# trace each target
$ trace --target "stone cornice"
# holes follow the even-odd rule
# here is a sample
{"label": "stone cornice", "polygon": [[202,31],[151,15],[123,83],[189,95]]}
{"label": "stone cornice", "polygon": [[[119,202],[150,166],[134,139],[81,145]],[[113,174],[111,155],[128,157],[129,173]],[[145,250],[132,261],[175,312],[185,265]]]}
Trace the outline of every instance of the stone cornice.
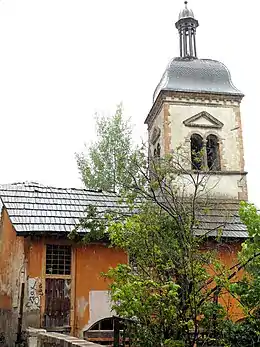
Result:
{"label": "stone cornice", "polygon": [[[245,176],[249,173],[245,171],[223,171],[225,170],[219,171],[215,171],[211,170],[207,171],[202,171],[190,170],[186,172],[188,173],[186,174],[192,174],[192,173],[196,174],[200,173],[198,174],[216,175],[224,176],[225,175],[234,175]],[[183,173],[184,175],[187,173]]]}
{"label": "stone cornice", "polygon": [[189,92],[167,91],[161,90],[154,103],[145,121],[145,124],[148,124],[149,129],[154,119],[159,113],[162,107],[163,103],[168,102],[166,103],[173,104],[185,105],[187,106],[191,104],[195,105],[199,105],[215,107],[238,107],[240,104],[243,97],[242,95],[223,94],[211,93],[205,93]]}

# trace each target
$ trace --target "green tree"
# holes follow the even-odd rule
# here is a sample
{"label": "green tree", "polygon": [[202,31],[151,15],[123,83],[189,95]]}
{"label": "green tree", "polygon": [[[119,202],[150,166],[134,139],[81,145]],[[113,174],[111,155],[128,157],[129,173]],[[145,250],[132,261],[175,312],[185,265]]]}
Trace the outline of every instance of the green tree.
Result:
{"label": "green tree", "polygon": [[[206,188],[210,172],[205,173],[190,171],[191,163],[180,147],[173,154],[158,158],[147,157],[145,149],[134,152],[128,158],[128,180],[124,181],[121,199],[122,206],[117,213],[108,210],[106,218],[100,219],[100,212],[104,218],[104,212],[92,206],[85,217],[81,221],[81,227],[90,231],[85,237],[85,242],[92,242],[109,234],[111,245],[123,249],[129,256],[130,264],[120,264],[104,275],[111,280],[111,295],[114,310],[121,317],[133,320],[131,331],[134,346],[239,346],[236,341],[245,342],[249,340],[257,341],[260,331],[256,318],[259,305],[259,285],[260,231],[259,215],[253,205],[243,204],[240,212],[242,221],[248,226],[249,238],[244,244],[237,265],[227,268],[217,260],[217,250],[207,250],[208,235],[218,246],[222,241],[222,227],[225,221],[218,225],[214,221],[214,229],[209,229],[207,221],[220,205]],[[228,319],[226,307],[221,306],[218,299],[228,291],[239,300],[248,318],[244,324],[238,325]],[[235,281],[237,274],[243,269],[247,269],[250,277],[246,276],[242,281]],[[242,334],[246,331],[251,331],[246,336]]]}
{"label": "green tree", "polygon": [[[107,219],[99,220],[99,210],[91,207],[85,219],[81,221],[81,227],[90,231],[84,239],[88,242],[95,240],[95,234],[98,229],[97,239],[102,238],[102,233],[109,233],[110,241],[113,246],[119,247],[127,252],[131,263],[127,265],[120,264],[105,275],[112,280],[111,289],[111,296],[114,303],[113,307],[118,315],[124,318],[134,319],[137,323],[131,327],[135,341],[132,343],[137,346],[193,346],[200,341],[202,343],[201,329],[207,328],[207,334],[202,342],[213,342],[219,335],[219,322],[225,313],[223,309],[215,299],[216,293],[220,295],[219,285],[213,290],[209,286],[214,280],[220,282],[224,272],[216,258],[216,252],[201,252],[202,246],[211,230],[205,230],[198,236],[198,228],[202,223],[198,218],[198,213],[203,210],[205,215],[215,208],[215,202],[211,203],[204,187],[209,175],[190,172],[191,163],[180,150],[173,154],[160,159],[149,156],[148,161],[145,148],[132,154],[129,159],[132,163],[128,166],[130,179],[124,182],[124,194],[121,200],[125,208],[120,208],[117,214],[108,212]],[[212,268],[218,276],[212,278],[207,270],[207,266]]]}
{"label": "green tree", "polygon": [[[221,264],[217,261],[215,252],[201,252],[208,234],[213,230],[205,230],[198,236],[198,227],[203,225],[197,216],[202,209],[205,215],[214,208],[215,202],[211,202],[205,189],[205,185],[208,175],[190,172],[191,164],[181,149],[172,154],[160,159],[149,158],[149,163],[144,160],[140,160],[140,155],[134,159],[137,169],[132,176],[132,185],[126,188],[126,200],[138,208],[138,212],[123,218],[113,219],[109,226],[109,234],[112,245],[122,248],[127,252],[132,263],[128,265],[119,265],[115,268],[110,270],[107,276],[112,280],[111,289],[111,296],[114,303],[114,309],[121,317],[137,319],[134,332],[135,340],[134,344],[142,346],[194,346],[199,343],[212,342],[219,338],[219,320],[223,319],[225,312],[215,299],[216,293],[220,295],[219,286],[213,290],[207,285],[215,279],[210,276],[207,267],[211,267],[222,278]],[[200,333],[206,326],[208,335],[203,338]]]}
{"label": "green tree", "polygon": [[124,120],[123,115],[123,109],[121,103],[117,108],[113,117],[96,116],[96,134],[97,140],[86,148],[86,152],[75,155],[82,180],[87,188],[96,190],[101,189],[107,191],[118,191],[121,185],[127,178],[127,172],[126,168],[129,161],[127,161],[132,150],[132,128],[129,120]]}
{"label": "green tree", "polygon": [[235,324],[232,322],[226,322],[223,330],[227,341],[229,341],[232,346],[260,346],[260,217],[259,212],[253,204],[242,202],[240,210],[240,217],[247,227],[248,233],[248,239],[243,243],[241,251],[239,255],[239,262],[236,271],[241,269],[245,270],[242,280],[237,281],[230,283],[229,289],[231,294],[237,298],[244,313],[245,317],[239,324]]}

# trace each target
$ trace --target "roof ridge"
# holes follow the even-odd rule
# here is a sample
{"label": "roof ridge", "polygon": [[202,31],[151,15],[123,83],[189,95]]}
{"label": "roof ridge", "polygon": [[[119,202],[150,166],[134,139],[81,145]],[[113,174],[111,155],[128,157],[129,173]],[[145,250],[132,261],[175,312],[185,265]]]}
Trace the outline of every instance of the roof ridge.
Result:
{"label": "roof ridge", "polygon": [[22,186],[30,188],[43,188],[48,189],[65,190],[90,192],[99,193],[108,193],[117,195],[116,192],[107,190],[97,189],[98,190],[92,189],[81,188],[71,187],[58,187],[41,184],[41,183],[33,181],[25,181],[23,182],[17,182],[6,184],[0,184],[0,189],[5,188],[18,186]]}

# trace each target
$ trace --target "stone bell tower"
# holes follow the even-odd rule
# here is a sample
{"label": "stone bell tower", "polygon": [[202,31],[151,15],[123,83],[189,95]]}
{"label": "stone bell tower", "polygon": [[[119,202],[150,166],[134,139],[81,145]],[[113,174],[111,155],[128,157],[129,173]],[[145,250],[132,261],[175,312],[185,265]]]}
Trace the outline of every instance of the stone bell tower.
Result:
{"label": "stone bell tower", "polygon": [[[243,94],[233,85],[229,71],[223,63],[215,60],[197,58],[196,33],[199,23],[195,18],[192,10],[187,7],[187,1],[185,1],[185,8],[180,12],[178,20],[175,25],[179,33],[180,56],[172,59],[169,63],[154,93],[153,105],[145,121],[148,127],[148,133],[150,150],[155,156],[164,155],[173,151],[182,144],[185,151],[190,157],[190,171],[206,171],[210,173],[208,183],[215,197],[230,199],[247,200],[246,172],[244,170],[244,156],[240,106]],[[199,163],[194,160],[194,153],[201,151],[205,154]]]}

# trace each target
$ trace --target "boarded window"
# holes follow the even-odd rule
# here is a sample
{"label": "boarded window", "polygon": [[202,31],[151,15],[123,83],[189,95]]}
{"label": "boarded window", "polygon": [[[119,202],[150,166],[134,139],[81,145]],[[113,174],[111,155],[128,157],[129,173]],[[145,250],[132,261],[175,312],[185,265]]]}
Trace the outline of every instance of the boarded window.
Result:
{"label": "boarded window", "polygon": [[46,245],[46,274],[61,275],[70,275],[71,271],[71,248],[70,246],[58,245]]}

